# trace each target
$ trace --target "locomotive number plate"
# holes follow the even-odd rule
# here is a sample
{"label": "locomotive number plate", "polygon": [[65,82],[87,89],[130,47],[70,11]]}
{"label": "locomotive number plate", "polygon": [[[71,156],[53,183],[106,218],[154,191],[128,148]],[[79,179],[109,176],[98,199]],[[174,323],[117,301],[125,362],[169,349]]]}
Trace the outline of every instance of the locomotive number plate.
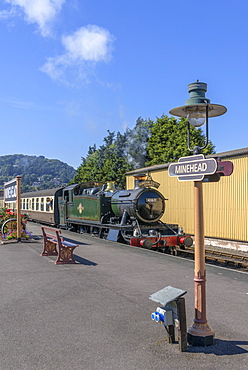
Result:
{"label": "locomotive number plate", "polygon": [[146,198],[146,203],[153,203],[157,202],[157,198]]}

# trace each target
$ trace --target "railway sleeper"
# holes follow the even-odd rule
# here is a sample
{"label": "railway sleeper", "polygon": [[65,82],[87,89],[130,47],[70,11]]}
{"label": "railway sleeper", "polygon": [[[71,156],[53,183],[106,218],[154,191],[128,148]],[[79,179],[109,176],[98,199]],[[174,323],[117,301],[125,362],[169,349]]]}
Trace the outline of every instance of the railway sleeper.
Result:
{"label": "railway sleeper", "polygon": [[215,256],[207,255],[205,256],[206,260],[212,260],[214,262],[218,263],[222,263],[226,265],[235,265],[239,268],[244,267],[248,267],[248,264],[246,263],[242,263],[242,261],[233,259],[233,258],[228,257],[228,258],[224,256]]}

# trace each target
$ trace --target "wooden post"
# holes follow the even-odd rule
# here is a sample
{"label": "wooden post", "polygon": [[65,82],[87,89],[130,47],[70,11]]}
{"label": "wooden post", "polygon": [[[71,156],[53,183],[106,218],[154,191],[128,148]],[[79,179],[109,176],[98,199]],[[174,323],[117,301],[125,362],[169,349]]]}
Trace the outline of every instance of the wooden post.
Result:
{"label": "wooden post", "polygon": [[179,349],[181,352],[187,351],[187,330],[186,317],[185,302],[185,298],[181,297],[179,298],[178,298],[176,302],[177,304],[177,309],[179,321],[178,333],[178,337]]}
{"label": "wooden post", "polygon": [[21,240],[21,232],[22,228],[21,219],[21,176],[17,176],[16,178],[17,190],[17,196],[16,200],[17,210],[17,242],[20,242]]}
{"label": "wooden post", "polygon": [[170,325],[165,327],[166,328],[167,336],[168,343],[175,343],[175,330],[174,325]]}

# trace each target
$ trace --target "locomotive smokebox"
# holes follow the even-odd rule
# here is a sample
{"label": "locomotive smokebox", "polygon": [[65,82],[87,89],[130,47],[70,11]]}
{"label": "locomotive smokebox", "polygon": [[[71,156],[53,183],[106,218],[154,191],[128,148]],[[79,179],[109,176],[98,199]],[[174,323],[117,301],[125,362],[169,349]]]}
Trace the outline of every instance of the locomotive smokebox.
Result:
{"label": "locomotive smokebox", "polygon": [[121,217],[123,216],[124,212],[128,214],[129,218],[136,218],[143,223],[148,224],[154,223],[160,220],[163,215],[165,211],[165,199],[162,194],[155,189],[147,188],[136,188],[132,190],[126,190],[118,191],[114,193],[111,199],[111,203],[112,209],[116,216]]}

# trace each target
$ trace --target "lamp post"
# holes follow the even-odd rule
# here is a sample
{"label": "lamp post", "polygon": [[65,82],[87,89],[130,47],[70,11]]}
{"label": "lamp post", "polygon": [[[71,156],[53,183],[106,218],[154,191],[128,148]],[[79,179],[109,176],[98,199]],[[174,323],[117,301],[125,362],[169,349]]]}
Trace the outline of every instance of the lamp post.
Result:
{"label": "lamp post", "polygon": [[[194,280],[195,302],[195,316],[193,325],[188,331],[188,343],[194,346],[206,346],[214,344],[214,332],[208,324],[206,316],[206,279],[205,258],[204,235],[203,201],[202,181],[194,181],[194,194],[195,240],[195,259]],[[207,84],[197,81],[188,85],[188,91],[190,94],[190,98],[186,101],[184,106],[172,109],[169,113],[172,115],[187,118],[188,122],[188,149],[196,155],[200,154],[201,150],[207,146],[208,142],[208,118],[223,115],[227,110],[225,106],[210,103],[210,100],[205,97],[205,94],[207,90]],[[206,123],[206,139],[203,147],[197,146],[191,149],[190,124],[195,127],[199,127]]]}

